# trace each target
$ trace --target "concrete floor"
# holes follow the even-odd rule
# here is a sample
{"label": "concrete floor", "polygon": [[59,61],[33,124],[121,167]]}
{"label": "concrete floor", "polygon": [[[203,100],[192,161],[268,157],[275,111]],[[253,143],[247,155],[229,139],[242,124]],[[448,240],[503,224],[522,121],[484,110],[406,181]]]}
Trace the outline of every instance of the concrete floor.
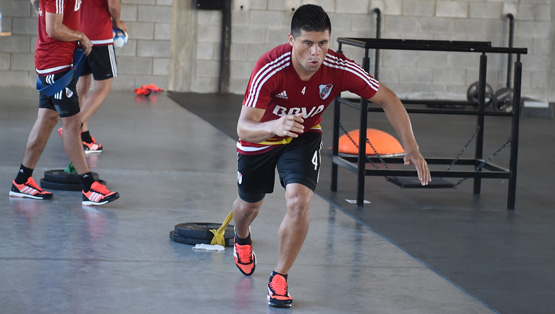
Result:
{"label": "concrete floor", "polygon": [[[551,161],[555,159],[555,136],[553,118],[528,114],[525,109],[520,120],[520,140],[518,150],[518,173],[515,210],[507,210],[508,180],[483,180],[480,195],[473,195],[473,180],[467,180],[454,189],[402,189],[376,176],[366,178],[365,197],[368,202],[362,209],[348,201],[356,198],[356,175],[342,168],[339,169],[338,192],[330,192],[331,162],[330,153],[322,152],[322,168],[316,194],[385,238],[501,313],[507,314],[540,313],[552,314],[555,307],[555,226],[553,183],[555,171]],[[453,158],[475,130],[476,117],[432,114],[411,114],[411,121],[421,149],[425,157]],[[181,106],[201,117],[236,140],[236,120],[228,117],[238,118],[242,95],[201,94],[172,92],[168,95]],[[498,149],[510,136],[510,120],[506,117],[490,117],[485,119],[485,133],[484,152],[486,156]],[[347,130],[358,129],[359,111],[343,107],[341,121]],[[368,113],[369,126],[395,134],[383,113]],[[334,110],[329,108],[323,113],[324,148],[330,146]],[[503,167],[509,168],[509,152],[506,148],[491,161]],[[463,156],[473,156],[472,144]],[[435,170],[444,170],[446,166],[434,165]]]}
{"label": "concrete floor", "polygon": [[[258,261],[257,269],[252,277],[245,277],[235,268],[231,247],[222,252],[193,250],[192,246],[171,241],[168,235],[176,224],[184,222],[223,222],[236,195],[236,157],[234,140],[161,94],[139,99],[131,92],[112,92],[103,106],[89,123],[93,136],[106,147],[104,153],[89,156],[89,164],[111,188],[122,194],[119,200],[101,207],[81,207],[80,192],[54,191],[54,199],[47,201],[9,198],[8,192],[21,160],[26,139],[37,112],[37,92],[31,89],[0,88],[0,145],[3,149],[0,162],[0,228],[0,312],[7,313],[307,313],[491,313],[496,311],[375,232],[315,194],[311,211],[311,228],[304,247],[289,276],[290,292],[294,299],[293,309],[276,309],[266,306],[266,288],[268,277],[275,264],[277,251],[277,229],[284,213],[284,202],[281,188],[267,198],[260,214],[251,229]],[[64,168],[69,162],[57,133],[53,133],[34,174],[38,182],[46,170]]]}

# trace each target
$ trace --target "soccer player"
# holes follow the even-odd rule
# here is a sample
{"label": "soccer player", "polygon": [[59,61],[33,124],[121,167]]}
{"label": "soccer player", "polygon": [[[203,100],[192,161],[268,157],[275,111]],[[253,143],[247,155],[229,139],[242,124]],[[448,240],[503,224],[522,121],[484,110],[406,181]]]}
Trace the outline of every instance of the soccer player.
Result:
{"label": "soccer player", "polygon": [[[64,129],[63,138],[64,149],[74,166],[82,184],[82,205],[101,205],[116,200],[120,195],[116,192],[110,191],[107,187],[94,180],[86,160],[80,136],[81,119],[78,96],[76,90],[76,77],[68,85],[50,97],[40,93],[38,115],[27,141],[22,163],[9,193],[13,197],[21,197],[35,199],[51,199],[53,194],[40,188],[32,178],[33,171],[38,161],[52,131],[60,118]],[[80,26],[80,12],[81,0],[40,0],[38,12],[38,35],[35,54],[35,65],[38,76],[44,87],[53,84],[71,70],[73,62],[73,54],[79,42],[84,49],[84,54],[88,56],[93,45],[86,35],[78,30]]]}
{"label": "soccer player", "polygon": [[[102,152],[103,146],[97,142],[90,134],[87,122],[90,117],[98,110],[110,92],[113,78],[117,77],[117,71],[116,58],[113,43],[113,27],[128,33],[128,26],[120,19],[121,9],[119,0],[87,0],[82,2],[81,30],[90,39],[93,44],[91,53],[87,56],[83,70],[77,84],[77,89],[80,99],[82,116],[81,117],[83,125],[81,136],[85,153]],[[94,89],[89,93],[91,82],[94,77]]]}
{"label": "soccer player", "polygon": [[285,188],[286,212],[278,231],[278,254],[277,263],[269,279],[267,300],[270,306],[281,307],[291,307],[293,300],[288,290],[287,276],[305,240],[309,226],[309,208],[318,179],[320,166],[320,155],[322,131],[320,125],[322,113],[339,93],[347,90],[382,106],[388,119],[398,134],[405,149],[405,164],[412,164],[416,167],[421,185],[427,185],[431,180],[430,171],[415,139],[409,117],[402,103],[392,91],[372,77],[354,62],[342,54],[329,50],[331,23],[327,14],[320,6],[307,4],[298,8],[292,18],[288,43],[278,46],[261,56],[253,69],[245,94],[237,128],[239,139],[237,144],[238,160],[238,196],[233,204],[235,231],[234,257],[236,265],[243,274],[248,276],[253,274],[256,264],[250,232],[250,225],[258,214],[264,200],[265,194],[273,192],[276,166],[279,174],[281,185]]}

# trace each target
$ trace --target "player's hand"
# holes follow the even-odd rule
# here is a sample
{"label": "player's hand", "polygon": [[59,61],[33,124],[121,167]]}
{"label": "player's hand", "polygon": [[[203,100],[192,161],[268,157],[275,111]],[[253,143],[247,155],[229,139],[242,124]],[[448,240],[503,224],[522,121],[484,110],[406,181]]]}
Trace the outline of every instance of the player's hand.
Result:
{"label": "player's hand", "polygon": [[284,137],[292,137],[296,138],[297,137],[304,132],[304,128],[303,124],[304,120],[301,115],[286,115],[281,117],[277,120],[274,120],[274,132],[277,136]]}
{"label": "player's hand", "polygon": [[93,44],[92,43],[88,37],[84,34],[83,34],[82,38],[79,42],[79,45],[84,49],[84,53],[87,57],[88,56],[92,49]]}
{"label": "player's hand", "polygon": [[429,168],[427,162],[419,151],[413,151],[411,152],[407,152],[404,157],[404,164],[407,165],[413,164],[417,171],[419,180],[424,187],[431,181],[431,176]]}
{"label": "player's hand", "polygon": [[129,33],[128,27],[124,21],[120,20],[116,21],[113,21],[113,27],[119,29],[123,31],[127,34]]}

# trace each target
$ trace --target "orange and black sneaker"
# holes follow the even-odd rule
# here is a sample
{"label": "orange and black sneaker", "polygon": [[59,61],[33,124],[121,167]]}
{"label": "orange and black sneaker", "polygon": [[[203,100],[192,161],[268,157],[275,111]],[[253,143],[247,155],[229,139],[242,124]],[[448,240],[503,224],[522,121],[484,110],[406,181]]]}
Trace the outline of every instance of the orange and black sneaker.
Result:
{"label": "orange and black sneaker", "polygon": [[274,272],[270,275],[270,280],[268,286],[268,293],[267,297],[268,305],[275,307],[291,307],[293,300],[288,291],[287,279],[284,275]]}
{"label": "orange and black sneaker", "polygon": [[42,190],[36,183],[32,177],[29,177],[26,183],[22,184],[17,184],[14,179],[13,183],[12,181],[12,186],[9,195],[12,197],[27,198],[43,200],[46,199],[51,199],[54,195],[50,192]]}
{"label": "orange and black sneaker", "polygon": [[[90,143],[83,141],[82,142],[84,150],[86,154],[95,153],[99,153],[103,151],[103,147],[102,145],[97,143],[95,139],[91,135],[92,142]],[[58,128],[58,133],[61,138],[63,138],[63,128]]]}
{"label": "orange and black sneaker", "polygon": [[106,186],[99,183],[99,182],[95,181],[91,186],[90,190],[88,192],[82,191],[82,205],[103,205],[110,202],[117,200],[119,197],[119,193],[108,190]]}
{"label": "orange and black sneaker", "polygon": [[249,276],[253,274],[256,266],[256,257],[253,251],[252,242],[245,245],[241,245],[237,243],[237,235],[235,235],[234,253],[233,253],[236,265],[239,269],[244,275]]}
{"label": "orange and black sneaker", "polygon": [[90,143],[83,141],[83,147],[85,151],[86,154],[95,153],[99,153],[103,151],[103,147],[102,145],[97,143],[95,139],[91,135],[92,142]]}

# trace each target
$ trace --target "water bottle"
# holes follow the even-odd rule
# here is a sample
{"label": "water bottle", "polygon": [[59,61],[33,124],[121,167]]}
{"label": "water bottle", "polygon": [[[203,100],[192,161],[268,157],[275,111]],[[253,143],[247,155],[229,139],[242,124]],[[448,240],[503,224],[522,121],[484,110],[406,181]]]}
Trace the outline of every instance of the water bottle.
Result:
{"label": "water bottle", "polygon": [[1,6],[0,9],[0,34],[2,31],[2,17]]}

